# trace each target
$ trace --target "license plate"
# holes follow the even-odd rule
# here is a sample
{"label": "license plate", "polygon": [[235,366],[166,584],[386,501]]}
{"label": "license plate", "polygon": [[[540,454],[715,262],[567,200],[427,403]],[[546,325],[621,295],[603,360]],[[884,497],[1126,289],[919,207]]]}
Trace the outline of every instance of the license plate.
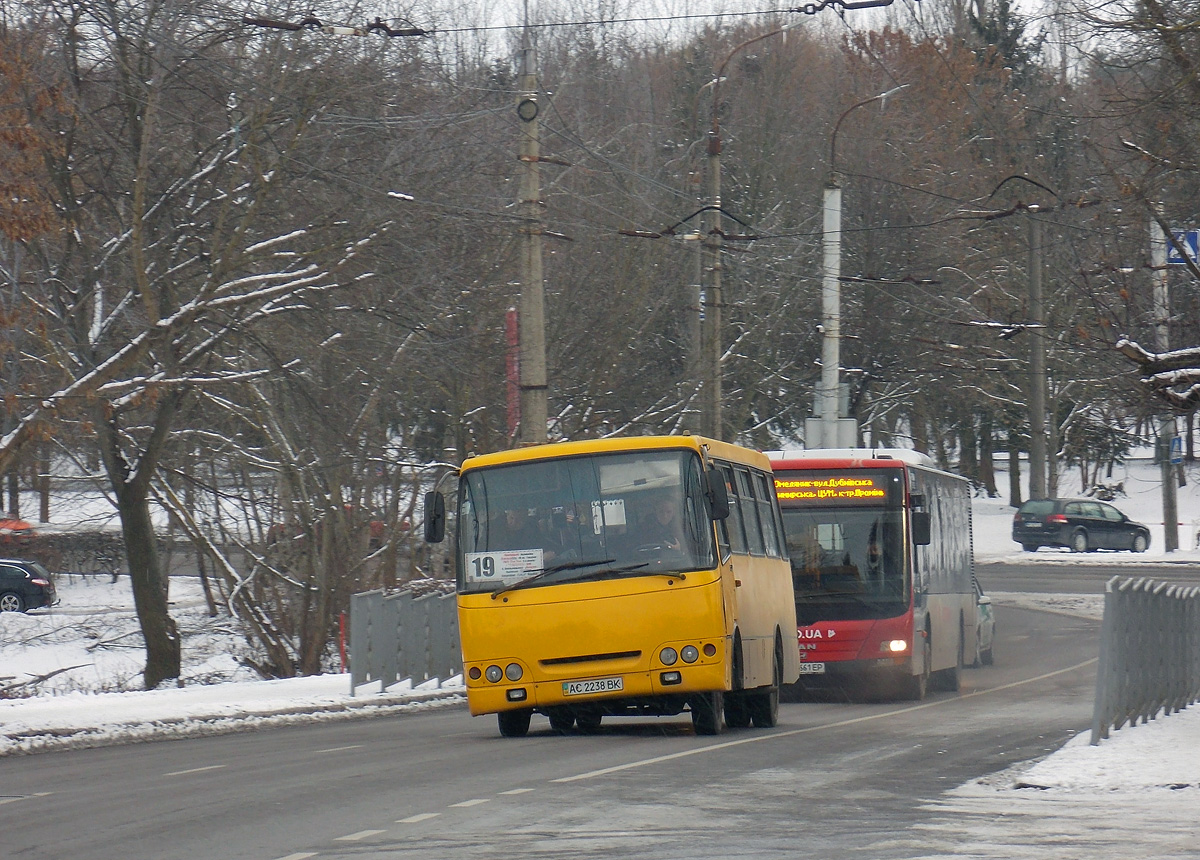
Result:
{"label": "license plate", "polygon": [[572,696],[619,691],[623,691],[623,680],[620,676],[579,681],[567,682],[562,683],[562,691],[564,696]]}
{"label": "license plate", "polygon": [[825,674],[825,663],[821,662],[815,662],[811,663],[800,663],[800,675],[813,674]]}

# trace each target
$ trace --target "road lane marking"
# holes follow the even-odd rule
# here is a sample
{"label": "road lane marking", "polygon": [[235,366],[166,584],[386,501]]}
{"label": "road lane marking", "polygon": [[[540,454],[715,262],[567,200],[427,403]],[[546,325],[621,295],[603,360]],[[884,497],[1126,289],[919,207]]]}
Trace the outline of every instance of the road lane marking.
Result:
{"label": "road lane marking", "polygon": [[316,852],[302,852],[300,853],[295,853],[276,859],[279,860],[307,860],[318,855]]}
{"label": "road lane marking", "polygon": [[419,813],[399,820],[395,823],[404,823],[408,824],[417,823],[434,818],[438,817],[441,813]]}
{"label": "road lane marking", "polygon": [[1026,679],[983,690],[960,694],[954,698],[925,702],[880,713],[797,729],[753,736],[655,757],[550,780],[551,783],[566,783],[593,778],[623,771],[752,743],[756,743],[884,719],[907,713],[945,705],[1026,685],[1082,669],[1097,663],[1099,658],[1092,658],[1075,665]]}
{"label": "road lane marking", "polygon": [[516,788],[518,789],[513,789],[499,792],[500,795],[517,795],[529,792],[535,791],[535,788]]}
{"label": "road lane marking", "polygon": [[387,832],[386,830],[380,829],[368,829],[336,838],[336,841],[357,841]]}
{"label": "road lane marking", "polygon": [[213,766],[208,766],[189,769],[165,773],[164,776],[172,776],[185,775],[220,769],[227,767],[226,765],[211,765]]}
{"label": "road lane marking", "polygon": [[19,794],[8,796],[5,798],[0,798],[0,806],[7,804],[15,804],[19,800],[28,800],[31,798],[47,798],[55,792],[38,792],[35,794]]}
{"label": "road lane marking", "polygon": [[356,745],[351,745],[339,747],[315,750],[314,753],[320,753],[341,752],[361,748],[362,744],[354,744]]}
{"label": "road lane marking", "polygon": [[451,804],[449,808],[466,808],[475,806],[489,802],[491,800],[487,798],[477,799],[468,800],[453,804]]}

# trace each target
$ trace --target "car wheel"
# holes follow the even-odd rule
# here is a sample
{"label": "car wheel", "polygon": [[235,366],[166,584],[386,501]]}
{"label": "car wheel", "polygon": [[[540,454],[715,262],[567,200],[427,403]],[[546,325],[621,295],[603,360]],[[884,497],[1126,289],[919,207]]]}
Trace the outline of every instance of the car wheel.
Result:
{"label": "car wheel", "polygon": [[1089,544],[1087,532],[1081,529],[1072,534],[1071,539],[1070,548],[1072,552],[1079,553],[1087,552],[1089,549]]}
{"label": "car wheel", "polygon": [[1134,536],[1132,544],[1132,551],[1139,553],[1147,551],[1148,545],[1148,537],[1143,533],[1139,533]]}
{"label": "car wheel", "polygon": [[1022,546],[1023,551],[1028,552],[1036,552],[1040,548],[1039,544],[1024,543]]}
{"label": "car wheel", "polygon": [[0,612],[22,612],[24,609],[24,603],[20,595],[12,592],[7,592],[0,595]]}

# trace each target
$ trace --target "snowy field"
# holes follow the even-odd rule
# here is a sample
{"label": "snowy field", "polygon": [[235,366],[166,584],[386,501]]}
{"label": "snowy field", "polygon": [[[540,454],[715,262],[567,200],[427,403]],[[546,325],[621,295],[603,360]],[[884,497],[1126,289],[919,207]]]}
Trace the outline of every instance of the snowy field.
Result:
{"label": "snowy field", "polygon": [[[208,619],[196,581],[177,577],[171,587],[172,612],[185,638],[183,687],[146,692],[137,689],[143,654],[126,579],[60,577],[60,604],[52,609],[0,616],[0,696],[12,696],[33,678],[44,678],[33,698],[0,698],[0,756],[53,749],[110,744],[164,736],[194,736],[273,726],[460,705],[463,700],[459,678],[413,690],[403,684],[382,693],[372,684],[351,695],[348,675],[335,674],[283,681],[259,681],[235,660],[243,644],[226,619]],[[915,858],[932,843],[946,842],[943,856],[981,858],[1200,857],[1200,836],[1193,822],[1200,803],[1200,707],[1200,703],[1176,714],[1120,731],[1093,748],[1086,730],[1041,761],[1026,762],[952,790],[927,804],[933,821],[912,838]],[[1200,474],[1179,492],[1181,552],[1164,553],[1157,468],[1135,463],[1113,478],[1124,481],[1127,495],[1113,504],[1152,529],[1152,546],[1146,554],[1123,552],[1076,555],[1063,550],[1039,549],[1036,561],[1051,564],[1108,564],[1116,575],[1134,572],[1145,561],[1200,565],[1194,537],[1200,524]],[[974,537],[981,581],[987,586],[987,565],[999,561],[1031,561],[1010,538],[1012,509],[999,500],[976,499]],[[1098,619],[1102,616],[1102,596],[991,592],[1001,619],[1006,607],[1032,608]],[[1067,486],[1062,495],[1077,495],[1077,486]]]}

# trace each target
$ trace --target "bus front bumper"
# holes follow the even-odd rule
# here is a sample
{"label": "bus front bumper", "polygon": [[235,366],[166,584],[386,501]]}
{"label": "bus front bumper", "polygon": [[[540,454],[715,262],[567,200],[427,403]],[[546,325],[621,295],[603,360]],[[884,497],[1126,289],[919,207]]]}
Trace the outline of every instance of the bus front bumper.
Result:
{"label": "bus front bumper", "polygon": [[652,710],[655,700],[663,700],[664,713],[678,713],[682,703],[689,695],[726,689],[725,669],[720,661],[709,663],[657,668],[651,671],[606,674],[565,680],[549,680],[496,684],[469,682],[467,686],[468,707],[472,716],[525,708],[541,711],[547,708],[581,706],[616,713],[626,710]]}

